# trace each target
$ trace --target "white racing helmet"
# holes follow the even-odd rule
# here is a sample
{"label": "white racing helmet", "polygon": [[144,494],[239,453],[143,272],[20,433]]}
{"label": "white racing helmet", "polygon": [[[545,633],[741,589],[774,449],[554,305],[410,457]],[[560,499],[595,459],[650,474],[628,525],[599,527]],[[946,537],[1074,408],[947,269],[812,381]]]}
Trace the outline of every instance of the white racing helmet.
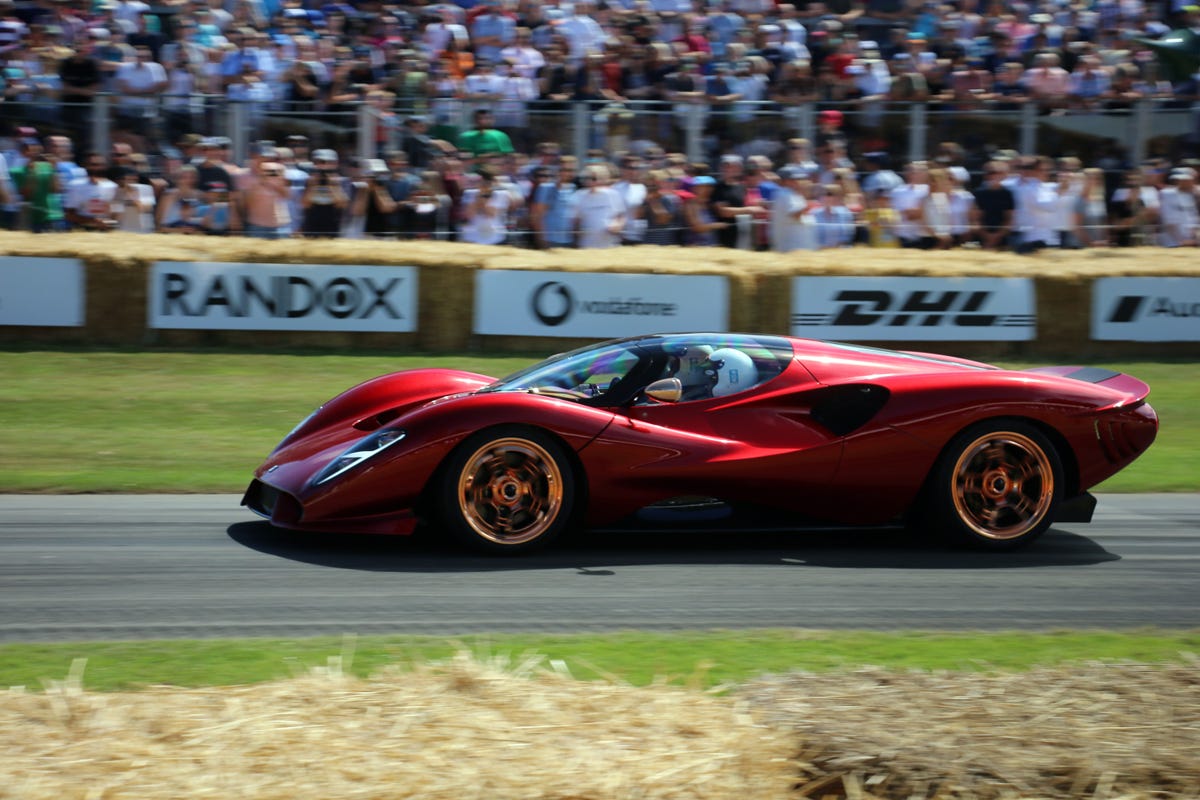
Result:
{"label": "white racing helmet", "polygon": [[713,379],[712,366],[710,362],[710,358],[713,348],[707,345],[695,345],[685,349],[678,357],[678,366],[673,376],[680,380],[682,387],[686,388],[711,384]]}
{"label": "white racing helmet", "polygon": [[752,359],[742,351],[732,348],[722,348],[712,352],[709,357],[712,367],[716,370],[717,380],[712,392],[714,397],[720,397],[746,390],[758,383],[758,371]]}

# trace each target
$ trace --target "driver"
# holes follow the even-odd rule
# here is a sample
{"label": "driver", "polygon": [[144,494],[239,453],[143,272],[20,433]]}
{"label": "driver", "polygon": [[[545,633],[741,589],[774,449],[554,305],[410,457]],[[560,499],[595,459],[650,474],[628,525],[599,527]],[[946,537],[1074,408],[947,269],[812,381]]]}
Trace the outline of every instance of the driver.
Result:
{"label": "driver", "polygon": [[712,397],[721,397],[749,389],[758,384],[758,370],[753,360],[742,351],[732,348],[721,348],[710,353],[709,360],[716,373],[716,381],[712,388]]}
{"label": "driver", "polygon": [[683,391],[681,400],[695,400],[713,397],[712,389],[716,382],[717,376],[710,359],[713,348],[707,345],[693,345],[683,350],[677,357],[677,364],[673,361],[674,370],[667,377],[674,377],[680,380]]}

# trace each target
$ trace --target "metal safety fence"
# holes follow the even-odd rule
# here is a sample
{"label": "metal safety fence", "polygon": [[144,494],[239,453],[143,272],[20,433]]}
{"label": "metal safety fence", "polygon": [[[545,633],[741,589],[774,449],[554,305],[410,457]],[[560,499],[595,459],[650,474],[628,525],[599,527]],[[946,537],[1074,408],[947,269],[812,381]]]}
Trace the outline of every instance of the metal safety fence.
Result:
{"label": "metal safety fence", "polygon": [[335,107],[290,108],[274,101],[239,101],[220,95],[161,96],[150,101],[98,93],[90,103],[69,103],[46,97],[5,101],[5,122],[13,129],[27,125],[42,134],[61,133],[73,138],[77,152],[104,151],[118,138],[135,139],[148,154],[160,153],[186,133],[229,137],[234,160],[244,160],[251,142],[262,139],[280,141],[293,134],[306,135],[313,144],[367,159],[399,143],[404,120],[412,114],[428,117],[434,137],[453,142],[459,133],[470,128],[473,111],[480,107],[494,110],[498,127],[508,132],[518,150],[530,153],[537,142],[550,140],[581,159],[596,149],[610,155],[647,143],[686,154],[690,161],[710,160],[727,152],[780,156],[788,138],[817,138],[819,110],[840,110],[843,128],[860,152],[883,149],[897,162],[924,159],[935,153],[942,142],[954,141],[969,149],[1009,149],[1028,154],[1079,154],[1089,161],[1109,151],[1134,164],[1149,155],[1194,154],[1200,145],[1200,103],[1166,98],[1145,98],[1119,108],[1060,109],[1048,114],[1033,104],[995,104],[964,108],[948,103],[870,101],[786,104],[740,100],[720,106],[699,100],[685,102],[635,101],[620,103],[543,101],[483,103],[452,97],[404,98],[385,108],[371,102],[348,103]]}

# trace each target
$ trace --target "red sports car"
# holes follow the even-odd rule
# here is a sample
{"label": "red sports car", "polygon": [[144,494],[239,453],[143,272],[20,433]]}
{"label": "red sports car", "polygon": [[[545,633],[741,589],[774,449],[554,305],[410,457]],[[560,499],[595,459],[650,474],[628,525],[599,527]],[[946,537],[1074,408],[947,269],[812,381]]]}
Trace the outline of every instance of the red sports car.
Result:
{"label": "red sports car", "polygon": [[242,502],[278,526],[304,530],[408,534],[423,520],[468,544],[493,552],[518,552],[541,546],[573,526],[607,526],[642,514],[657,517],[715,507],[770,509],[792,528],[918,524],[962,542],[998,551],[1028,544],[1056,521],[1089,521],[1096,501],[1086,491],[1132,462],[1153,443],[1158,425],[1145,382],[1097,367],[1052,367],[1015,371],[950,357],[775,336],[706,333],[643,336],[603,343],[560,354],[501,380],[449,369],[416,369],[374,378],[329,401],[294,429],[256,472]]}

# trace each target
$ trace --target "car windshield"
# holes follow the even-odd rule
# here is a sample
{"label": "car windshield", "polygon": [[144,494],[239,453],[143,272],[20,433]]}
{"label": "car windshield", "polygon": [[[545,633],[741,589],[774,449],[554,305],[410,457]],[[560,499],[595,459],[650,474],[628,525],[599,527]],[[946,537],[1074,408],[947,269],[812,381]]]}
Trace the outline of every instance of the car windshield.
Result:
{"label": "car windshield", "polygon": [[619,405],[637,400],[640,391],[653,381],[663,378],[679,378],[684,390],[683,400],[693,400],[741,392],[762,384],[781,373],[793,357],[792,343],[781,337],[722,334],[682,334],[644,337],[602,343],[555,356],[491,384],[481,391],[526,391],[565,397],[600,405]]}

